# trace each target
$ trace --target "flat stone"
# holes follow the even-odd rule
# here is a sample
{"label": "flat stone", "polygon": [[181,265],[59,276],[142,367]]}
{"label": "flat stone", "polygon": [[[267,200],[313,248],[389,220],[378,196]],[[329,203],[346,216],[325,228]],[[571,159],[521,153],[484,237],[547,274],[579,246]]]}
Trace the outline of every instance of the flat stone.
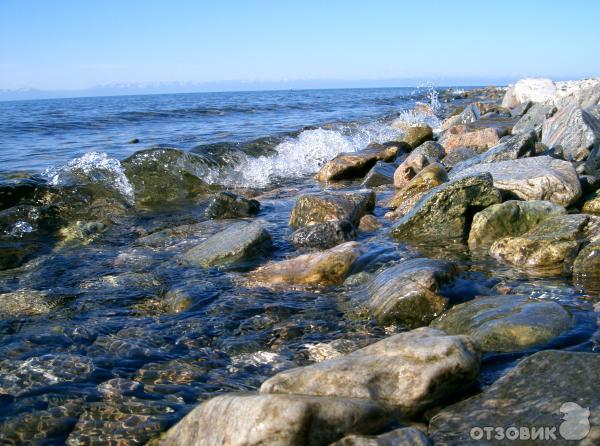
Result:
{"label": "flat stone", "polygon": [[332,444],[331,446],[432,446],[429,439],[421,430],[414,428],[400,428],[384,434],[376,436],[350,435]]}
{"label": "flat stone", "polygon": [[600,151],[600,121],[586,111],[576,106],[572,106],[560,110],[552,117],[546,120],[543,125],[542,132],[542,142],[549,147],[557,146],[561,146],[564,159],[571,161],[583,161],[587,159],[593,151]]}
{"label": "flat stone", "polygon": [[354,262],[362,252],[358,242],[346,242],[328,250],[314,253],[304,254],[291,259],[269,263],[255,270],[250,276],[251,280],[261,283],[277,285],[285,284],[294,285],[333,285],[342,283],[348,274]]}
{"label": "flat stone", "polygon": [[501,295],[488,297],[478,297],[473,300],[455,306],[439,318],[432,322],[431,326],[442,330],[453,335],[464,334],[473,337],[479,344],[483,351],[510,352],[522,350],[535,345],[545,344],[572,327],[573,322],[570,316],[561,305],[552,301],[543,301],[530,299],[526,296],[510,295]]}
{"label": "flat stone", "polygon": [[215,397],[198,406],[165,434],[159,444],[163,446],[178,445],[203,446],[230,446],[253,445],[325,446],[350,433],[372,433],[388,421],[385,411],[368,399],[347,399],[332,397],[326,398],[311,396],[232,393]]}
{"label": "flat stone", "polygon": [[451,171],[449,175],[451,180],[484,173],[490,173],[493,179],[493,185],[509,197],[515,197],[525,200],[546,200],[567,207],[576,202],[581,194],[581,187],[577,173],[571,163],[546,156],[535,157],[489,163],[476,164],[456,172]]}
{"label": "flat stone", "polygon": [[420,198],[413,208],[396,223],[392,229],[392,235],[398,239],[419,240],[435,240],[457,238],[466,238],[468,229],[467,222],[471,215],[493,204],[501,202],[500,192],[494,188],[491,176],[485,173],[454,180],[433,188]]}
{"label": "flat stone", "polygon": [[409,259],[378,274],[369,285],[367,307],[381,324],[400,323],[410,327],[416,327],[425,325],[438,316],[447,308],[449,299],[439,294],[440,287],[454,279],[458,273],[458,268],[453,262],[423,258]]}
{"label": "flat stone", "polygon": [[269,233],[265,228],[263,222],[241,222],[235,223],[224,230],[215,234],[191,249],[177,257],[181,262],[207,267],[221,265],[231,263],[262,252],[268,249],[271,243],[271,237]]}
{"label": "flat stone", "polygon": [[392,336],[344,356],[281,372],[263,383],[260,393],[280,393],[369,399],[395,410],[404,416],[412,416],[442,401],[471,383],[478,376],[481,358],[477,344],[468,336],[448,336],[441,331],[428,328],[421,328]]}
{"label": "flat stone", "polygon": [[335,246],[341,243],[355,239],[357,234],[354,226],[349,222],[345,220],[339,221],[330,221],[300,228],[293,232],[290,238],[293,245],[297,247],[316,248],[327,249]]}
{"label": "flat stone", "polygon": [[500,138],[499,131],[495,128],[489,127],[470,130],[465,124],[451,127],[443,133],[439,140],[440,143],[448,153],[459,147],[470,147],[478,149],[487,149],[494,146],[499,142]]}
{"label": "flat stone", "polygon": [[566,208],[547,201],[524,201],[510,200],[503,203],[495,204],[475,214],[469,235],[468,244],[470,249],[489,248],[494,241],[505,236],[519,236],[532,229],[545,219],[553,216],[566,214]]}
{"label": "flat stone", "polygon": [[374,187],[391,184],[393,184],[394,173],[396,169],[396,165],[384,162],[378,161],[371,169],[367,174],[361,184],[364,188]]}
{"label": "flat stone", "polygon": [[328,221],[347,220],[356,226],[359,222],[360,218],[368,212],[372,211],[375,205],[375,193],[372,191],[361,191],[359,192],[347,192],[333,193],[325,192],[317,194],[309,194],[300,196],[296,202],[290,216],[290,226],[294,229]]}
{"label": "flat stone", "polygon": [[[429,434],[437,445],[507,445],[506,438],[494,439],[495,430],[490,437],[471,437],[472,429],[490,426],[506,429],[510,427],[524,427],[540,429],[551,428],[556,439],[538,437],[536,444],[579,445],[592,445],[600,443],[600,381],[596,378],[600,365],[600,354],[548,350],[536,353],[524,359],[515,367],[481,393],[444,409],[433,417],[430,423]],[[581,440],[577,443],[564,439],[565,435],[572,439]],[[591,429],[588,434],[588,425]]]}
{"label": "flat stone", "polygon": [[394,186],[397,188],[402,188],[423,169],[429,165],[440,161],[440,159],[444,157],[445,153],[444,148],[438,143],[431,141],[427,141],[412,151],[396,170],[394,174]]}

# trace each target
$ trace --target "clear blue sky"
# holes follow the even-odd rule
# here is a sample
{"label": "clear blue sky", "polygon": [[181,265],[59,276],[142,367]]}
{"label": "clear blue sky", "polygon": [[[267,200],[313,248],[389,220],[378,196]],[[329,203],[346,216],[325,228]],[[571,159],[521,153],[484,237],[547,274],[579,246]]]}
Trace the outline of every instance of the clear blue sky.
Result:
{"label": "clear blue sky", "polygon": [[600,75],[600,0],[534,1],[399,1],[304,0],[296,1],[89,0],[0,0],[0,88],[77,89],[115,82],[216,81],[271,81],[305,79],[336,79],[443,78],[490,79],[536,75],[565,78]]}

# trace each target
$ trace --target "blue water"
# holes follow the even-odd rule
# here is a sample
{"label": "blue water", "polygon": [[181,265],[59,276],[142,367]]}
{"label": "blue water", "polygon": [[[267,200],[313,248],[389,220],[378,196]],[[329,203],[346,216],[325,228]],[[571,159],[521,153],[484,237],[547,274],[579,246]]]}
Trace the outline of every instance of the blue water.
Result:
{"label": "blue water", "polygon": [[[62,163],[91,151],[105,152],[111,156],[120,159],[142,148],[162,144],[189,150],[197,146],[224,142],[241,143],[261,138],[288,134],[306,127],[342,121],[347,122],[375,119],[395,113],[412,105],[415,99],[424,99],[428,93],[427,89],[404,88],[384,88],[380,89],[357,89],[206,93],[102,97],[0,102],[0,172],[20,170],[37,171]],[[128,143],[135,138],[139,139],[139,144]]]}

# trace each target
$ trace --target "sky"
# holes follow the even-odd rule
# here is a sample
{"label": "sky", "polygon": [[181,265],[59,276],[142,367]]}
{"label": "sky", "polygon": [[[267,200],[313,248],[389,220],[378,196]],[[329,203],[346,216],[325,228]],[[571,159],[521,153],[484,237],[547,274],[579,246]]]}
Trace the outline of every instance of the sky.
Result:
{"label": "sky", "polygon": [[0,89],[75,90],[116,83],[194,82],[244,86],[265,83],[312,81],[316,85],[327,80],[327,85],[355,81],[376,84],[384,80],[413,82],[417,79],[470,84],[486,84],[529,76],[544,76],[556,79],[600,76],[600,25],[600,2],[593,0],[450,1],[350,0],[293,1],[225,0],[0,0]]}

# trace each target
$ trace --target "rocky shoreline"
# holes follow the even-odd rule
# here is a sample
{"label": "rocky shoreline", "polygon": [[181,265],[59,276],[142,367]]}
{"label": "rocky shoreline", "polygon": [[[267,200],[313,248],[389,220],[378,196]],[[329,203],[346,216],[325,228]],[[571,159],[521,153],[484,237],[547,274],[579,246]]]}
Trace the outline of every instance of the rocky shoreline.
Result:
{"label": "rocky shoreline", "polygon": [[[536,298],[531,291],[499,279],[491,286],[469,282],[465,291],[462,272],[492,262],[527,276],[567,280],[587,295],[586,314],[597,314],[600,287],[600,79],[556,83],[542,79],[523,79],[506,89],[490,88],[465,91],[458,107],[450,99],[442,112],[420,103],[413,113],[446,118],[437,129],[399,117],[392,125],[402,131],[402,140],[372,143],[360,151],[341,154],[323,164],[307,191],[297,192],[293,186],[269,191],[222,190],[205,182],[206,162],[193,154],[165,148],[140,151],[120,163],[117,170],[101,170],[105,183],[89,182],[90,172],[77,171],[76,186],[51,184],[32,177],[0,186],[2,229],[30,223],[44,237],[57,237],[53,249],[86,246],[103,237],[113,237],[113,228],[126,226],[132,213],[185,200],[201,203],[201,214],[178,224],[162,224],[149,230],[128,226],[126,232],[131,248],[110,261],[127,271],[85,284],[86,289],[136,289],[144,293],[142,305],[136,300],[135,310],[169,314],[184,313],[203,299],[201,283],[158,292],[163,283],[145,269],[149,250],[159,251],[159,269],[166,275],[184,269],[192,271],[231,268],[235,275],[228,287],[281,292],[336,293],[338,289],[349,290],[350,298],[339,305],[341,319],[366,319],[388,336],[339,351],[331,344],[320,344],[321,352],[301,367],[294,363],[268,374],[256,392],[226,392],[216,384],[211,396],[162,434],[169,423],[158,423],[134,441],[162,445],[404,445],[506,444],[506,437],[479,437],[479,427],[556,428],[556,440],[528,438],[516,444],[597,444],[600,440],[600,356],[590,352],[598,343],[598,334],[580,340],[581,347],[561,344],[562,337],[576,329],[579,316],[556,300]],[[2,293],[4,311],[16,317],[46,314],[61,306],[61,300],[38,291],[18,291]],[[40,239],[25,238],[0,242],[0,269],[25,275],[39,253]],[[560,429],[562,404],[569,401],[589,410],[589,433],[571,442]],[[497,380],[482,383],[481,371],[492,353],[520,360]],[[84,433],[96,420],[86,420],[84,411],[66,442],[71,445],[91,443]],[[263,208],[276,208],[281,197],[294,202],[284,221],[264,219]],[[25,386],[0,376],[0,396],[16,397]],[[376,248],[386,243],[403,248],[402,255],[389,262]],[[277,253],[278,231],[284,231],[292,253]],[[121,390],[135,392],[136,381],[125,381]],[[133,422],[145,429],[137,411]]]}

